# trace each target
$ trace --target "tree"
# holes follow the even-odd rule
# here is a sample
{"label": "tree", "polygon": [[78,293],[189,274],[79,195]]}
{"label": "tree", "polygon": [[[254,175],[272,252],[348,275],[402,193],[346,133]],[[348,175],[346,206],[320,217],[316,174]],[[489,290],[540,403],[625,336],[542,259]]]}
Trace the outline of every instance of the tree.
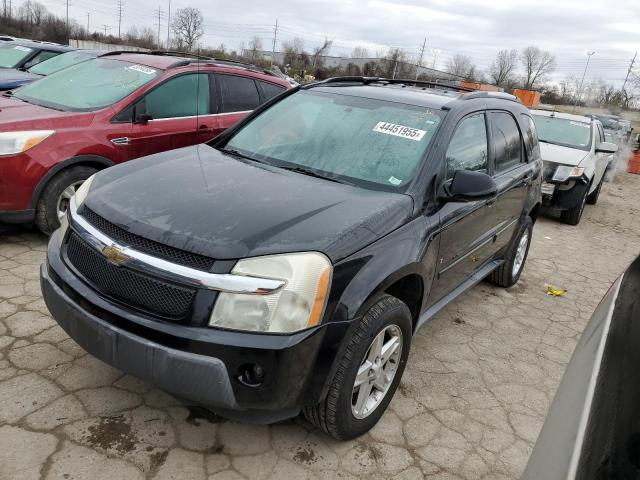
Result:
{"label": "tree", "polygon": [[496,85],[502,87],[509,86],[512,82],[513,74],[516,68],[518,60],[518,52],[514,49],[512,50],[503,50],[499,51],[494,61],[489,68],[489,74],[492,82]]}
{"label": "tree", "polygon": [[251,61],[254,62],[260,57],[263,49],[263,45],[261,40],[259,36],[254,36],[249,43],[249,49],[250,53]]}
{"label": "tree", "polygon": [[320,46],[314,49],[313,58],[313,67],[322,67],[323,62],[321,57],[328,54],[328,50],[329,51],[334,40],[329,40],[325,37],[324,43]]}
{"label": "tree", "polygon": [[473,80],[476,76],[476,67],[469,56],[457,54],[449,60],[448,60],[445,68],[446,72],[451,74]]}
{"label": "tree", "polygon": [[187,50],[191,50],[195,44],[204,34],[203,26],[204,20],[201,12],[199,9],[191,7],[185,7],[177,10],[174,16],[174,19],[171,26],[175,36],[179,38],[181,43],[184,43]]}
{"label": "tree", "polygon": [[555,56],[548,51],[543,51],[534,46],[530,46],[523,49],[520,55],[520,59],[524,70],[523,85],[525,89],[534,89],[536,85],[542,82],[548,74],[554,71],[555,67]]}
{"label": "tree", "polygon": [[362,46],[358,46],[354,47],[351,54],[351,58],[369,58],[369,52],[367,48]]}
{"label": "tree", "polygon": [[36,1],[32,0],[28,0],[19,8],[19,17],[30,24],[32,26],[39,26],[42,22],[43,18],[47,15],[47,11],[46,7],[42,4]]}

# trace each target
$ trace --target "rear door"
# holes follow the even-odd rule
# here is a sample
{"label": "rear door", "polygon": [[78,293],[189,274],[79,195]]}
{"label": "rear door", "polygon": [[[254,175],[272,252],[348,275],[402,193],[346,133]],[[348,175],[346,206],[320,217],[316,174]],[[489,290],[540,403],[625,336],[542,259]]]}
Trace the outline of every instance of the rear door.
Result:
{"label": "rear door", "polygon": [[515,118],[509,111],[491,111],[488,115],[490,120],[492,145],[492,159],[491,166],[492,174],[498,188],[498,195],[495,202],[490,202],[489,207],[494,223],[492,230],[494,244],[492,249],[494,253],[508,244],[516,228],[532,186],[535,168],[533,164],[527,162],[527,154],[522,134]]}
{"label": "rear door", "polygon": [[261,104],[260,94],[256,82],[253,78],[237,75],[217,73],[212,76],[215,78],[215,88],[218,106],[218,115],[211,120],[212,135],[216,136],[228,128],[237,123],[249,113]]}
{"label": "rear door", "polygon": [[[130,158],[136,158],[164,151],[192,145],[203,142],[208,137],[199,131],[201,124],[206,126],[206,122],[200,122],[200,119],[208,118],[212,113],[211,93],[208,73],[187,73],[171,77],[148,92],[138,101],[134,105],[132,110],[133,124],[126,147],[129,152]],[[143,122],[139,121],[142,115],[146,115],[148,120]]]}
{"label": "rear door", "polygon": [[[429,302],[430,306],[461,284],[489,258],[488,251],[491,240],[489,233],[495,222],[492,217],[493,209],[488,206],[486,200],[467,202],[449,202],[443,205],[440,210],[441,231],[437,275],[430,294]],[[458,124],[451,138],[446,154],[446,169],[445,182],[449,182],[457,170],[489,171],[487,121],[484,113],[474,113],[462,119]]]}

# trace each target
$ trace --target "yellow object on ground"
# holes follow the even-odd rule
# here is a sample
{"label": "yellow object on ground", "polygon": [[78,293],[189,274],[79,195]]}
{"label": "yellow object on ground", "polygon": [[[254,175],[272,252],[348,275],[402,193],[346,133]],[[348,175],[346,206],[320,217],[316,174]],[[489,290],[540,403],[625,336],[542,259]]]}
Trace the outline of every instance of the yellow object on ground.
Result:
{"label": "yellow object on ground", "polygon": [[550,285],[546,285],[547,294],[553,296],[562,296],[566,294],[568,290],[562,289],[557,289]]}

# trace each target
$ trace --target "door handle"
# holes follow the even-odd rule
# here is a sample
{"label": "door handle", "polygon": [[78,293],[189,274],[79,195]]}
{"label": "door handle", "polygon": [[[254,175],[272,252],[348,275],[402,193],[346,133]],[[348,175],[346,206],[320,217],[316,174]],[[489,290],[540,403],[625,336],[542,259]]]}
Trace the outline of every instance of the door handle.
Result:
{"label": "door handle", "polygon": [[531,186],[533,178],[533,175],[527,175],[523,177],[522,180],[525,186]]}
{"label": "door handle", "polygon": [[125,146],[129,144],[129,138],[127,137],[117,137],[119,138],[115,138],[111,139],[111,143],[118,146]]}
{"label": "door handle", "polygon": [[492,207],[496,205],[497,201],[497,196],[495,197],[490,199],[486,201],[486,205],[490,207]]}
{"label": "door handle", "polygon": [[212,133],[214,132],[214,128],[209,127],[206,125],[200,125],[198,128],[198,133]]}

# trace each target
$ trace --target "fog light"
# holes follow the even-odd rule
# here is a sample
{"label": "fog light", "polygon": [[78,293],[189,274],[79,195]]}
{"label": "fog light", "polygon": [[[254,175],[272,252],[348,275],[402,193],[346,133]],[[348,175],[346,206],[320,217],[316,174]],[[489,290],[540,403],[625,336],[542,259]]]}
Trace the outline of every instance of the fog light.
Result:
{"label": "fog light", "polygon": [[244,364],[239,367],[236,377],[239,382],[244,385],[250,387],[258,387],[263,383],[265,375],[264,369],[260,365],[256,364]]}

